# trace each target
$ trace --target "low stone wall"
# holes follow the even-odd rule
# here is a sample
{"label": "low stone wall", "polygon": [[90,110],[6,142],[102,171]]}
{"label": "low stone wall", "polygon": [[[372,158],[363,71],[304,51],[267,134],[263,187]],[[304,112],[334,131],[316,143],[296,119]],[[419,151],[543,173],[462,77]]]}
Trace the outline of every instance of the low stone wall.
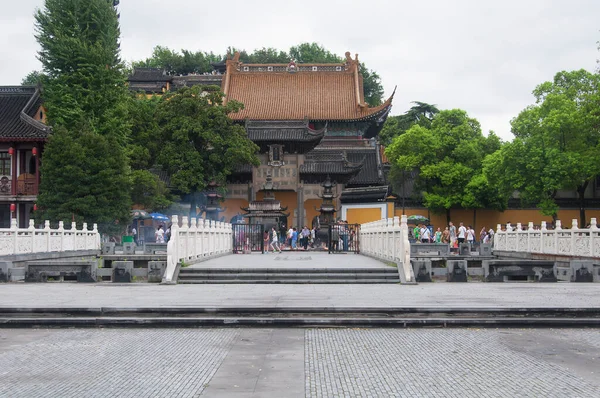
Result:
{"label": "low stone wall", "polygon": [[557,282],[556,271],[556,267],[555,262],[551,261],[537,260],[485,260],[483,263],[485,281],[490,282],[525,281],[548,282]]}

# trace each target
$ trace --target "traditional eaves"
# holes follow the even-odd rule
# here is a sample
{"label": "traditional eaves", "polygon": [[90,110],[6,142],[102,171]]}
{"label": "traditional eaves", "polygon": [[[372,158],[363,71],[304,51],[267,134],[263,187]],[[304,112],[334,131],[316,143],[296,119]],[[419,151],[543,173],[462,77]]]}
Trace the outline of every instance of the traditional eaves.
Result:
{"label": "traditional eaves", "polygon": [[51,131],[50,127],[39,121],[34,119],[35,114],[41,105],[40,93],[36,87],[26,86],[6,86],[0,88],[0,141],[38,141],[47,139]]}

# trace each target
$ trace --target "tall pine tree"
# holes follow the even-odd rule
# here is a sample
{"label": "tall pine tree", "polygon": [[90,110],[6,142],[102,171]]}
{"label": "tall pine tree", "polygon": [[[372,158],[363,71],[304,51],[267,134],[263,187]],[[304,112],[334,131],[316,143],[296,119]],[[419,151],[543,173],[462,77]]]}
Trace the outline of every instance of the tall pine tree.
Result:
{"label": "tall pine tree", "polygon": [[41,47],[38,57],[43,65],[44,81],[43,97],[49,120],[54,132],[45,149],[41,169],[41,182],[38,203],[40,210],[39,218],[70,221],[73,217],[76,221],[97,222],[107,231],[116,225],[123,225],[129,220],[130,198],[129,166],[124,150],[130,129],[126,116],[127,91],[123,66],[120,59],[118,14],[113,0],[46,0],[44,8],[36,11],[36,37]]}

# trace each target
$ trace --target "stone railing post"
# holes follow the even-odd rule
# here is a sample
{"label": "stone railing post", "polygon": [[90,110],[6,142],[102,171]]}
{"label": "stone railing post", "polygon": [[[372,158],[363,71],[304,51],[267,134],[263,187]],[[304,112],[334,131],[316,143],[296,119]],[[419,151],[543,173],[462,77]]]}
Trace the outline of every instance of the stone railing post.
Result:
{"label": "stone railing post", "polygon": [[50,252],[51,250],[51,235],[50,222],[49,220],[45,220],[44,225],[45,247],[46,245],[45,251]]}

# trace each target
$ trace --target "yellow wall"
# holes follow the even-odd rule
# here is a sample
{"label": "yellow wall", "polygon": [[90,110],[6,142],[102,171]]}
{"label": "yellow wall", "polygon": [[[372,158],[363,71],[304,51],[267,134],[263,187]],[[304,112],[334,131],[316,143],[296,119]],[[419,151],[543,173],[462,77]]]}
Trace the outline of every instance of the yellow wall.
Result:
{"label": "yellow wall", "polygon": [[306,199],[304,205],[306,217],[306,222],[310,229],[311,226],[312,228],[312,221],[314,217],[319,215],[320,214],[318,210],[315,209],[315,207],[318,209],[321,205],[323,200],[319,199]]}
{"label": "yellow wall", "polygon": [[380,220],[382,217],[381,208],[377,207],[378,208],[348,208],[346,211],[346,219],[349,224],[361,224],[373,221]]}
{"label": "yellow wall", "polygon": [[[515,209],[502,212],[491,210],[480,209],[476,211],[476,217],[474,221],[474,210],[455,209],[450,212],[450,220],[457,226],[461,221],[466,225],[472,225],[474,230],[478,233],[484,225],[488,230],[491,228],[496,229],[497,224],[505,224],[509,222],[514,226],[520,222],[526,227],[530,221],[539,226],[543,220],[550,224],[553,218],[547,216],[543,216],[539,210],[533,209]],[[565,209],[558,212],[558,219],[562,221],[563,226],[571,227],[572,219],[579,219],[579,209]],[[435,228],[439,227],[443,230],[447,223],[445,214],[437,214],[429,213],[431,224]],[[426,208],[406,208],[404,213],[408,216],[413,215],[417,215],[429,216]],[[597,218],[600,222],[600,210],[596,209],[592,210],[586,210],[586,216],[588,220],[593,217]],[[396,216],[402,216],[402,208],[396,208],[395,213]]]}
{"label": "yellow wall", "polygon": [[248,201],[244,199],[227,199],[221,204],[221,208],[226,209],[219,215],[224,217],[225,222],[230,222],[232,217],[238,214],[245,214],[245,212],[241,210],[241,207],[248,207]]}

